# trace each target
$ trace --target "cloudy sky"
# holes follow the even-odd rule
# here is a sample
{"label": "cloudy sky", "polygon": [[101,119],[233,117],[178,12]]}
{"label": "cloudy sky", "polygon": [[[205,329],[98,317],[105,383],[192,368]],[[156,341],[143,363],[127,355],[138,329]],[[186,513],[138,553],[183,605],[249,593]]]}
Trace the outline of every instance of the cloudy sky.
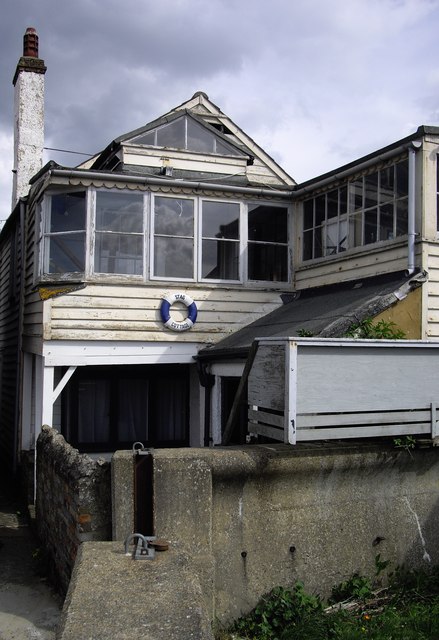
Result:
{"label": "cloudy sky", "polygon": [[[93,154],[106,146],[111,140],[156,118],[201,90],[260,144],[300,183],[406,136],[422,124],[439,124],[439,0],[74,0],[3,0],[0,24],[0,219],[9,214],[11,193],[13,102],[12,80],[22,49],[22,37],[28,25],[38,29],[41,56],[46,62],[46,147]],[[66,166],[76,166],[85,157],[46,151],[45,161],[52,159]]]}

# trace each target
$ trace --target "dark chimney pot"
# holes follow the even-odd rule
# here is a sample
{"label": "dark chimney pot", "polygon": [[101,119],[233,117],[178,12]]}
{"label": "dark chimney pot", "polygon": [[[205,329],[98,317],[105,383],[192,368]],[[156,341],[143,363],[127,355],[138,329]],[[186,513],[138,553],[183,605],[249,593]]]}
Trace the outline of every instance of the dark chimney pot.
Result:
{"label": "dark chimney pot", "polygon": [[26,29],[25,34],[23,38],[23,56],[26,57],[39,58],[38,45],[38,36],[35,28],[30,27]]}

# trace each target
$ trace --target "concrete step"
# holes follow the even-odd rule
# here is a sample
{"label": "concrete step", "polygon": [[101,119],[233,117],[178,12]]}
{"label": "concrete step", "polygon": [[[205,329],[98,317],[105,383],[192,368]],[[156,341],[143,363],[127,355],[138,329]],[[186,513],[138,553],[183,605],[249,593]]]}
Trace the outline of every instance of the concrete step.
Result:
{"label": "concrete step", "polygon": [[197,573],[190,559],[182,552],[172,549],[162,552],[157,552],[154,560],[134,560],[125,554],[123,546],[120,542],[85,542],[80,546],[57,634],[59,640],[127,640],[212,640],[211,624]]}

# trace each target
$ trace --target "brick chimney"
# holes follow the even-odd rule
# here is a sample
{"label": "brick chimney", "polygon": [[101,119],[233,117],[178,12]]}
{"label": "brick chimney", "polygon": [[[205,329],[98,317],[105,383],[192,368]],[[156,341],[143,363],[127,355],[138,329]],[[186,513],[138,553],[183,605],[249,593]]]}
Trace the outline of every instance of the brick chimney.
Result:
{"label": "brick chimney", "polygon": [[14,156],[12,202],[12,208],[14,208],[19,199],[27,194],[29,190],[29,179],[41,169],[43,161],[44,131],[44,76],[46,68],[43,60],[39,58],[38,45],[38,36],[34,28],[28,27],[23,39],[23,56],[19,59],[13,80],[13,84],[15,88],[14,101]]}

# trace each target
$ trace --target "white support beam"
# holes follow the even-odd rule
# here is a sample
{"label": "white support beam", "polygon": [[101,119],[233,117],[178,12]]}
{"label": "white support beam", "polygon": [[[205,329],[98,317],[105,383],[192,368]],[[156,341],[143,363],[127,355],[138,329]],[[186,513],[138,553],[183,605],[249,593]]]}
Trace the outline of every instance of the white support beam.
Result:
{"label": "white support beam", "polygon": [[56,387],[53,392],[52,399],[52,406],[59,396],[62,391],[69,381],[76,370],[77,366],[71,366],[66,372]]}

